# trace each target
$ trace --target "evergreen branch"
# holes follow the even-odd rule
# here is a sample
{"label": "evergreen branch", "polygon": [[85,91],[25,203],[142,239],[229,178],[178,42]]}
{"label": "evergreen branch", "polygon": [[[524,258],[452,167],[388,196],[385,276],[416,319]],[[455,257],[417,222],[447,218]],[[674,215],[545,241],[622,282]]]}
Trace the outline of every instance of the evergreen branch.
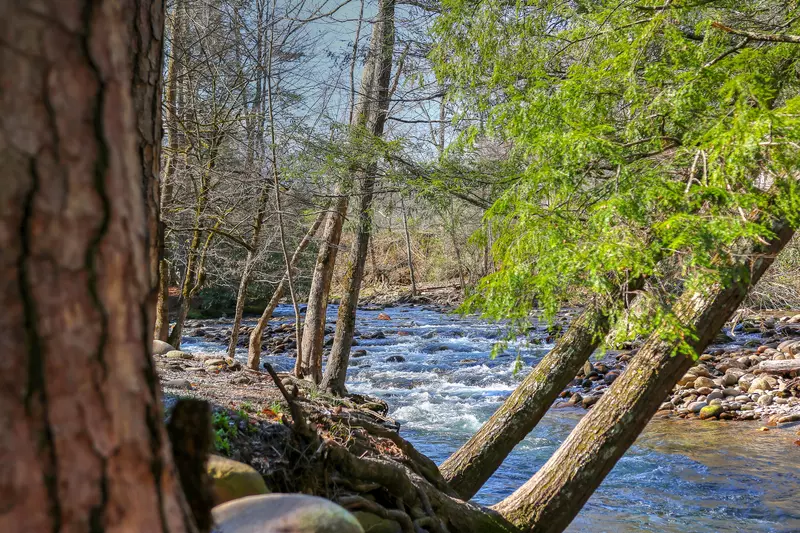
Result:
{"label": "evergreen branch", "polygon": [[800,44],[800,36],[781,34],[770,34],[732,28],[718,22],[712,22],[712,27],[724,31],[724,32],[745,37],[751,40],[770,42]]}

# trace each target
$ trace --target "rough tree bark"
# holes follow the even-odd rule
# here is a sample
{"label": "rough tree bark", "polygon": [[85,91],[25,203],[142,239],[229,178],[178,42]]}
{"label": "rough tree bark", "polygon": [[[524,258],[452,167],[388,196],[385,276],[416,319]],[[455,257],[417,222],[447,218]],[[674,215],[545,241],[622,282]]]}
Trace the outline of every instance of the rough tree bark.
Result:
{"label": "rough tree bark", "polygon": [[[44,0],[34,3],[0,0],[0,159],[0,248],[0,290],[3,366],[0,376],[0,423],[6,430],[0,442],[0,493],[6,495],[0,519],[1,531],[125,531],[174,532],[195,531],[189,510],[179,486],[164,425],[156,376],[150,353],[152,332],[146,209],[142,192],[142,166],[137,149],[136,124],[131,96],[130,44],[120,2],[97,0]],[[136,9],[149,10],[153,4],[140,2]],[[157,12],[139,12],[141,22]]]}
{"label": "rough tree bark", "polygon": [[[346,394],[344,385],[355,325],[356,311],[372,227],[372,201],[377,172],[377,162],[367,168],[358,170],[355,177],[359,184],[359,218],[356,239],[350,254],[343,281],[345,289],[338,311],[336,330],[333,344],[321,386],[325,390],[337,394]],[[362,96],[355,114],[356,125],[364,127],[374,136],[379,137],[383,134],[388,109],[394,42],[394,18],[395,0],[381,0],[371,38],[370,54],[362,76]]]}
{"label": "rough tree bark", "polygon": [[[262,344],[264,330],[278,304],[283,297],[286,286],[287,279],[285,273],[251,333],[249,338],[248,359],[248,367],[254,370],[258,370],[260,365],[261,344]],[[298,245],[292,256],[290,263],[291,268],[295,268],[301,255],[308,246],[326,217],[326,211],[322,210],[318,215],[314,222]]]}
{"label": "rough tree bark", "polygon": [[127,41],[131,43],[129,50],[132,67],[132,98],[137,130],[138,152],[143,180],[142,185],[147,211],[147,245],[149,257],[149,278],[151,282],[150,304],[148,308],[148,320],[154,320],[157,310],[161,260],[164,256],[163,231],[160,215],[160,166],[162,131],[162,70],[164,35],[164,3],[160,0],[127,0],[123,3],[124,19],[129,23]]}
{"label": "rough tree bark", "polygon": [[[556,452],[534,476],[514,493],[493,508],[525,531],[540,533],[560,533],[566,528],[601,482],[638,436],[674,385],[693,364],[693,358],[683,353],[674,354],[678,344],[666,331],[657,330],[652,333],[624,372],[576,427]],[[742,277],[726,286],[714,285],[703,291],[686,291],[672,307],[679,323],[689,330],[685,339],[694,352],[701,353],[741,303],[749,290],[760,278],[793,235],[793,230],[781,222],[774,226],[775,237],[765,246],[755,249],[742,264]]]}

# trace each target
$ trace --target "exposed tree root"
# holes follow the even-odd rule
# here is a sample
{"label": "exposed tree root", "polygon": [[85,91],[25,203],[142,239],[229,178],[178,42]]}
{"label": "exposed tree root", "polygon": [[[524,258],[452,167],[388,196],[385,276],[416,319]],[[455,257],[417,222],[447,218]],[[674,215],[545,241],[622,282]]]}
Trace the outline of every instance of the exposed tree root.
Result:
{"label": "exposed tree root", "polygon": [[[326,496],[349,509],[365,511],[398,523],[404,532],[422,533],[517,532],[516,528],[494,511],[459,499],[444,480],[435,463],[420,453],[397,432],[397,423],[385,417],[381,402],[356,395],[344,398],[332,398],[308,391],[310,384],[284,376],[279,376],[268,368],[281,389],[292,413],[292,421],[285,421],[292,429],[291,435],[292,445],[285,447],[287,453],[299,455],[289,458],[289,462],[304,471],[303,480],[314,476],[314,481],[292,489]],[[287,389],[298,389],[298,394],[291,394]]]}

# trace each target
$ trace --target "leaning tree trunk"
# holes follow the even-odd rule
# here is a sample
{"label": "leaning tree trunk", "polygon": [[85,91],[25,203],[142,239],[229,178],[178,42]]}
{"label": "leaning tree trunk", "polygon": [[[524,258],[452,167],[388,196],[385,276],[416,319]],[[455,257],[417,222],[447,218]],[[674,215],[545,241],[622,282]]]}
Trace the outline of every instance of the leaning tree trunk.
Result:
{"label": "leaning tree trunk", "polygon": [[322,380],[322,357],[324,341],[327,305],[343,224],[348,208],[348,197],[343,194],[338,196],[333,208],[327,217],[325,226],[323,231],[322,244],[319,249],[313,274],[306,311],[302,342],[302,350],[303,363],[301,368],[303,375],[311,377],[316,384]]}
{"label": "leaning tree trunk", "polygon": [[[372,202],[378,163],[371,163],[368,167],[356,173],[360,180],[359,203],[359,219],[356,237],[345,272],[343,282],[345,289],[338,311],[336,330],[333,344],[321,387],[337,395],[347,393],[344,385],[355,326],[356,311],[372,227]],[[394,45],[394,0],[380,0],[377,18],[371,38],[371,52],[362,76],[362,97],[356,112],[356,126],[363,126],[375,137],[382,137],[389,103],[389,88]]]}
{"label": "leaning tree trunk", "polygon": [[[675,384],[693,364],[693,358],[684,351],[676,353],[679,343],[675,338],[675,332],[660,328],[653,332],[624,372],[576,427],[548,462],[526,483],[494,508],[524,531],[539,533],[560,533],[567,527],[604,478],[639,435]],[[701,353],[741,303],[749,290],[760,278],[791,238],[794,231],[781,223],[774,228],[776,237],[760,250],[756,250],[740,267],[740,278],[726,286],[714,285],[703,291],[688,291],[681,296],[673,308],[678,323],[688,330],[684,337],[692,352]]]}
{"label": "leaning tree trunk", "polygon": [[[131,96],[130,44],[121,2],[97,0],[40,0],[33,10],[26,2],[0,0],[0,101],[1,207],[0,322],[4,366],[0,376],[0,423],[5,430],[0,446],[4,474],[0,478],[0,492],[5,495],[0,521],[1,531],[112,531],[185,532],[195,529],[178,482],[164,426],[156,375],[151,356],[151,284],[147,244],[148,221],[142,190],[142,167],[137,149],[136,122]],[[149,2],[136,3],[137,14],[157,28],[160,12]]]}
{"label": "leaning tree trunk", "polygon": [[[248,361],[248,367],[254,370],[258,370],[260,365],[260,360],[261,348],[263,337],[263,332],[275,309],[283,297],[287,281],[285,273],[252,331],[249,338]],[[302,254],[316,234],[326,216],[326,211],[322,210],[297,247],[291,258],[290,267],[295,268]]]}
{"label": "leaning tree trunk", "polygon": [[559,394],[575,376],[598,345],[600,340],[609,327],[608,310],[600,305],[590,305],[572,324],[564,336],[560,338],[556,345],[537,365],[504,403],[471,438],[445,461],[440,468],[443,476],[456,493],[466,500],[472,498],[497,469],[516,445],[528,435],[548,410]]}

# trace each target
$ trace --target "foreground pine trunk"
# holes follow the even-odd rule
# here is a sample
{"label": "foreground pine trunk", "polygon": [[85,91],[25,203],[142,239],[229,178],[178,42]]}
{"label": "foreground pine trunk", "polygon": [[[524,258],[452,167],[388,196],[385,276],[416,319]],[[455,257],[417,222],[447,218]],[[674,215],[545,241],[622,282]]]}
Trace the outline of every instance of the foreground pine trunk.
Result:
{"label": "foreground pine trunk", "polygon": [[[360,181],[359,200],[359,217],[357,233],[344,275],[343,284],[345,288],[339,307],[333,344],[321,386],[325,390],[337,394],[344,394],[346,374],[355,326],[356,312],[372,228],[372,201],[377,172],[377,163],[372,163],[367,167],[356,172],[356,179]],[[376,21],[371,38],[371,52],[362,76],[362,96],[355,113],[356,125],[364,127],[375,137],[382,137],[389,103],[389,88],[394,45],[394,18],[395,0],[380,0]]]}
{"label": "foreground pine trunk", "polygon": [[[575,428],[553,456],[528,482],[493,508],[525,531],[540,533],[560,533],[567,527],[591,495],[645,427],[673,386],[693,364],[692,356],[675,352],[679,341],[667,339],[668,331],[656,330],[650,336],[626,370]],[[685,336],[689,345],[696,353],[701,353],[745,298],[750,287],[757,282],[792,236],[793,230],[781,224],[774,229],[777,236],[766,246],[749,256],[740,271],[741,277],[727,286],[715,285],[702,292],[690,291],[685,292],[673,307],[679,323],[697,337]]]}
{"label": "foreground pine trunk", "polygon": [[575,376],[592,353],[609,327],[608,315],[601,306],[590,306],[572,324],[564,336],[560,338],[556,345],[537,365],[504,403],[470,439],[441,465],[440,469],[444,478],[458,495],[467,500],[472,498],[503,462],[516,445],[528,435],[548,410],[558,395]]}
{"label": "foreground pine trunk", "polygon": [[[0,375],[0,422],[5,430],[0,443],[0,491],[4,496],[0,532],[114,531],[181,532],[195,530],[178,483],[163,422],[156,375],[151,358],[151,284],[146,234],[148,222],[142,190],[142,166],[137,151],[136,125],[131,96],[130,43],[123,39],[128,33],[119,2],[96,0],[41,0],[33,8],[26,2],[0,0],[0,103],[2,122],[0,129],[0,210],[0,279],[0,322],[4,368]],[[137,15],[154,15],[157,11],[150,2],[136,3]]]}

